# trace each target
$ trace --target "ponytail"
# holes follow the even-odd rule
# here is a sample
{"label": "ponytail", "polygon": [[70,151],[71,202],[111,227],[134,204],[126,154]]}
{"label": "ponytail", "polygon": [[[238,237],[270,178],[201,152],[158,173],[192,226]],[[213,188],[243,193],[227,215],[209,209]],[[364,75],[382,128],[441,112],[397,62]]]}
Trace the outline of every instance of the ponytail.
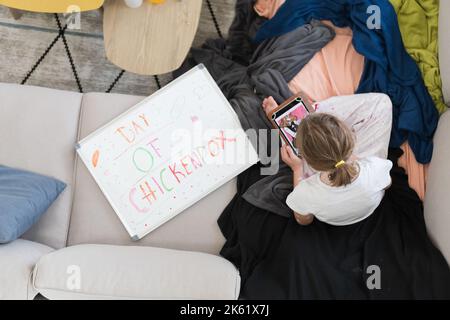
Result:
{"label": "ponytail", "polygon": [[337,187],[344,186],[350,184],[355,176],[359,173],[358,172],[356,165],[353,163],[345,163],[342,165],[334,168],[331,172],[329,176],[329,180],[332,186]]}

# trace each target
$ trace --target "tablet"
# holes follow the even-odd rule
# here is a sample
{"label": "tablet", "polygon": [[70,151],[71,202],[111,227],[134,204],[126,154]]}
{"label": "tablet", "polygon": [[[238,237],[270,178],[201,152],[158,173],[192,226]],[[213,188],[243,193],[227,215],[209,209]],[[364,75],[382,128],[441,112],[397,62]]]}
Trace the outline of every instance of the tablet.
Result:
{"label": "tablet", "polygon": [[278,107],[269,114],[269,117],[275,129],[278,129],[282,138],[283,144],[287,144],[294,150],[295,154],[299,155],[299,151],[295,146],[295,139],[298,127],[303,119],[310,113],[314,112],[314,110],[307,99],[301,95],[297,95],[292,97]]}

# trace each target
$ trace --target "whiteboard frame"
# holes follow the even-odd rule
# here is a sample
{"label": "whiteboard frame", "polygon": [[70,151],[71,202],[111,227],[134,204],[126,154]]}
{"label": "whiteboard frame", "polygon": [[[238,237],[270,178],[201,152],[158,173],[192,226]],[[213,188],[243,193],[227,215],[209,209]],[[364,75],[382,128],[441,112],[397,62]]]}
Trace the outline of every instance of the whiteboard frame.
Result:
{"label": "whiteboard frame", "polygon": [[[76,144],[77,155],[83,162],[99,188],[118,217],[133,241],[138,241],[150,233],[178,215],[227,183],[235,177],[255,164],[259,161],[258,155],[251,141],[246,137],[249,147],[249,151],[253,154],[255,161],[244,165],[236,171],[211,186],[208,191],[201,193],[199,196],[195,197],[185,205],[181,207],[160,221],[158,225],[147,229],[141,233],[136,233],[131,231],[125,218],[121,214],[108,194],[104,189],[91,168],[85,161],[80,153],[83,145],[93,138],[107,129],[112,124],[124,118],[147,102],[173,86],[192,73],[202,71],[205,77],[212,81],[214,90],[223,101],[229,110],[234,119],[236,125],[242,128],[242,126],[236,113],[220,89],[211,75],[203,64],[199,64],[168,84],[115,118],[88,135]],[[251,159],[252,155],[250,155],[249,160]]]}

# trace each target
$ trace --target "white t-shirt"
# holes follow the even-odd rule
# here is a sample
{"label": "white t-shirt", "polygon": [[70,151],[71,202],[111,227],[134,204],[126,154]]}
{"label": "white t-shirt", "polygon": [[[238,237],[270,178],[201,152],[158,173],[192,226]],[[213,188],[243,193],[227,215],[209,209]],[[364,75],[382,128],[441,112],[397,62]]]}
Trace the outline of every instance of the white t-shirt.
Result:
{"label": "white t-shirt", "polygon": [[390,171],[392,167],[392,162],[387,160],[376,157],[369,157],[356,161],[359,165],[360,169],[358,177],[349,185],[338,187],[333,187],[328,185],[321,181],[319,173],[313,175],[306,179],[301,181],[287,198],[287,204],[293,211],[305,214],[312,214],[319,220],[332,225],[348,225],[359,222],[371,215],[379,205],[384,195],[384,189],[388,187],[391,183]]}

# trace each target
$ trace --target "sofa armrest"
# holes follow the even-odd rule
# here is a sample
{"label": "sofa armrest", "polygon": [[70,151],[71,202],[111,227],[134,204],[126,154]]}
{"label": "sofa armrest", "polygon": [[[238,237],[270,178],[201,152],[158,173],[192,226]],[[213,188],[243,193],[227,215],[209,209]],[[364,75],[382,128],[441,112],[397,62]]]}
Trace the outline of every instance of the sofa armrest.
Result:
{"label": "sofa armrest", "polygon": [[240,288],[240,276],[235,267],[228,261],[218,256],[203,253],[146,247],[99,245],[79,245],[58,250],[41,258],[34,269],[33,278],[34,287],[45,297],[51,299],[237,299]]}
{"label": "sofa armrest", "polygon": [[430,165],[427,184],[427,189],[424,204],[425,221],[427,226],[428,233],[435,244],[441,251],[450,265],[450,232],[448,231],[450,227],[450,198],[449,194],[450,186],[450,112],[446,112],[441,117],[434,140],[434,148],[433,157]]}
{"label": "sofa armrest", "polygon": [[12,299],[17,300],[22,300],[33,299],[37,293],[31,284],[31,277],[33,269],[37,261],[44,255],[54,250],[47,246],[35,242],[19,239],[10,243],[0,245],[0,300]]}

